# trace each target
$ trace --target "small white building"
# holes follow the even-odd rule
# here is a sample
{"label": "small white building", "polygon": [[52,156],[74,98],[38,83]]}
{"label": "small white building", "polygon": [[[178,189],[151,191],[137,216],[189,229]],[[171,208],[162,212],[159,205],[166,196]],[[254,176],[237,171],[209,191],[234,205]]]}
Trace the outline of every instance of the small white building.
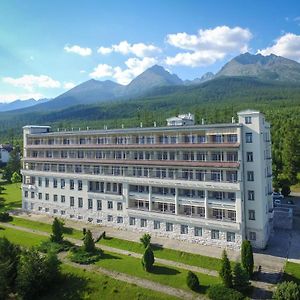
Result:
{"label": "small white building", "polygon": [[193,125],[195,124],[194,117],[194,115],[190,113],[186,114],[183,114],[179,115],[176,117],[172,117],[167,119],[167,125],[170,126],[178,126]]}
{"label": "small white building", "polygon": [[0,144],[0,164],[6,164],[9,160],[10,156],[10,152],[14,149],[13,148],[11,145],[7,144]]}

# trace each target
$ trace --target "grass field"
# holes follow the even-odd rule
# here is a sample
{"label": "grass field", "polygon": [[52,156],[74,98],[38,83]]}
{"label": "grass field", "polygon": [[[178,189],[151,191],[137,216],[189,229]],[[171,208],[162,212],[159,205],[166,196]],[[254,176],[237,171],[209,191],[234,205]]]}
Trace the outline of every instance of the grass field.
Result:
{"label": "grass field", "polygon": [[65,275],[62,281],[61,281],[49,291],[47,295],[41,296],[39,300],[51,300],[53,299],[60,300],[126,300],[130,299],[135,300],[175,300],[179,298],[170,296],[150,290],[145,289],[134,285],[119,281],[98,273],[83,270],[63,264],[62,267],[62,273]]}
{"label": "grass field", "polygon": [[283,280],[290,281],[294,281],[300,284],[300,264],[289,262],[287,262],[284,271]]}
{"label": "grass field", "polygon": [[4,206],[0,207],[0,211],[3,211],[10,210],[22,207],[21,185],[21,183],[18,183],[16,184],[4,184],[2,185],[3,189],[3,191],[0,195],[0,201],[3,200],[4,202]]}

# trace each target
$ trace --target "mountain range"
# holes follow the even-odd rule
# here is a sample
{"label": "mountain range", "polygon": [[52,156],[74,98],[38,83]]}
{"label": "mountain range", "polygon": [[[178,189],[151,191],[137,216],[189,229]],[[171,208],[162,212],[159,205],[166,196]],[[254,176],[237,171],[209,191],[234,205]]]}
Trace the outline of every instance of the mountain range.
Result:
{"label": "mountain range", "polygon": [[39,104],[44,103],[50,100],[50,99],[45,98],[37,100],[30,98],[31,99],[23,100],[19,100],[19,99],[12,102],[6,103],[0,103],[0,112],[16,110],[19,109],[33,106]]}
{"label": "mountain range", "polygon": [[267,82],[292,83],[300,83],[300,63],[286,58],[274,55],[264,56],[260,54],[254,55],[249,53],[245,53],[234,58],[222,67],[220,71],[215,74],[209,72],[205,74],[200,78],[183,81],[176,75],[169,72],[160,66],[155,65],[145,71],[132,80],[128,85],[122,85],[109,80],[104,81],[100,81],[92,79],[78,85],[68,91],[49,101],[40,101],[36,102],[32,99],[25,101],[17,101],[7,104],[0,104],[0,111],[18,109],[25,113],[34,112],[58,111],[72,106],[81,105],[87,105],[115,101],[127,100],[131,99],[170,94],[180,91],[183,91],[191,86],[197,86],[216,79],[224,77],[236,77],[253,78]]}

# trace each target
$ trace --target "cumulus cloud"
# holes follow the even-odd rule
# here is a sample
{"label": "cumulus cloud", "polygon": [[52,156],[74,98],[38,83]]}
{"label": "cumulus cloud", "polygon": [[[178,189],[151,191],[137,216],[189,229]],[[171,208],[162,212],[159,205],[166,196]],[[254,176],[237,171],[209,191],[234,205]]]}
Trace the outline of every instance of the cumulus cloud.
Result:
{"label": "cumulus cloud", "polygon": [[227,26],[219,26],[212,29],[208,29],[204,30],[200,29],[196,35],[191,35],[184,32],[182,33],[171,34],[167,35],[166,42],[175,47],[190,52],[181,52],[172,57],[168,56],[165,60],[166,64],[171,65],[182,65],[194,67],[212,64],[218,60],[222,59],[227,55],[237,53],[245,53],[248,49],[248,43],[252,37],[250,30],[239,27],[231,28]]}
{"label": "cumulus cloud", "polygon": [[63,88],[69,90],[75,87],[76,85],[72,82],[64,82]]}
{"label": "cumulus cloud", "polygon": [[135,58],[129,58],[125,63],[127,68],[123,69],[119,66],[115,67],[105,64],[99,64],[89,75],[93,78],[113,77],[118,83],[123,84],[127,84],[134,78],[139,75],[147,69],[157,63],[157,59],[150,57],[144,57],[143,59]]}
{"label": "cumulus cloud", "polygon": [[69,53],[73,53],[77,54],[81,56],[88,56],[92,54],[92,52],[91,48],[86,47],[88,48],[81,47],[77,45],[69,46],[66,45],[64,48],[65,51]]}
{"label": "cumulus cloud", "polygon": [[55,80],[50,77],[46,75],[41,75],[37,76],[33,75],[22,75],[24,76],[18,78],[6,77],[3,78],[3,82],[14,86],[23,88],[29,91],[33,91],[34,88],[57,88],[61,87],[61,83],[59,81]]}
{"label": "cumulus cloud", "polygon": [[131,44],[126,41],[122,41],[118,44],[113,45],[110,47],[102,47],[98,48],[97,52],[104,55],[114,52],[120,53],[124,55],[133,54],[136,56],[141,58],[155,55],[156,54],[161,52],[161,49],[151,44],[147,44],[141,43]]}
{"label": "cumulus cloud", "polygon": [[258,50],[257,52],[263,55],[268,55],[273,54],[281,56],[295,60],[299,62],[300,62],[300,35],[298,35],[291,33],[287,33],[275,40],[275,43],[271,46],[264,49]]}
{"label": "cumulus cloud", "polygon": [[12,93],[10,94],[0,94],[0,102],[3,103],[8,103],[14,101],[18,99],[19,100],[25,100],[33,98],[33,99],[37,100],[46,97],[42,94],[40,93],[24,93],[18,94]]}

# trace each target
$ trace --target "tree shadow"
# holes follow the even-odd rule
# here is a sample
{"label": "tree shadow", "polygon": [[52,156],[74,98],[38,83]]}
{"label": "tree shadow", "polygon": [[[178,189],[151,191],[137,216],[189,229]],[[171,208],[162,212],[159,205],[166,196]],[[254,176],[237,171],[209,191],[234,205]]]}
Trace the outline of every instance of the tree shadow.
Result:
{"label": "tree shadow", "polygon": [[57,283],[52,286],[43,296],[39,295],[39,300],[50,300],[54,299],[59,300],[80,300],[86,298],[83,296],[91,290],[88,287],[88,279],[72,274],[68,273],[63,275],[58,279]]}
{"label": "tree shadow", "polygon": [[69,235],[73,234],[74,230],[73,228],[69,227],[64,227],[63,229],[63,233],[67,234],[71,234]]}
{"label": "tree shadow", "polygon": [[103,257],[102,255],[101,260],[106,259],[113,259],[120,260],[121,258],[117,256],[104,252]]}
{"label": "tree shadow", "polygon": [[300,279],[290,274],[286,273],[284,273],[281,281],[292,281],[300,285]]}
{"label": "tree shadow", "polygon": [[152,271],[151,269],[151,273],[161,275],[175,275],[181,273],[178,270],[164,266],[160,266],[154,265]]}
{"label": "tree shadow", "polygon": [[160,244],[155,243],[151,243],[151,247],[153,251],[156,251],[164,249],[162,248],[164,247]]}

